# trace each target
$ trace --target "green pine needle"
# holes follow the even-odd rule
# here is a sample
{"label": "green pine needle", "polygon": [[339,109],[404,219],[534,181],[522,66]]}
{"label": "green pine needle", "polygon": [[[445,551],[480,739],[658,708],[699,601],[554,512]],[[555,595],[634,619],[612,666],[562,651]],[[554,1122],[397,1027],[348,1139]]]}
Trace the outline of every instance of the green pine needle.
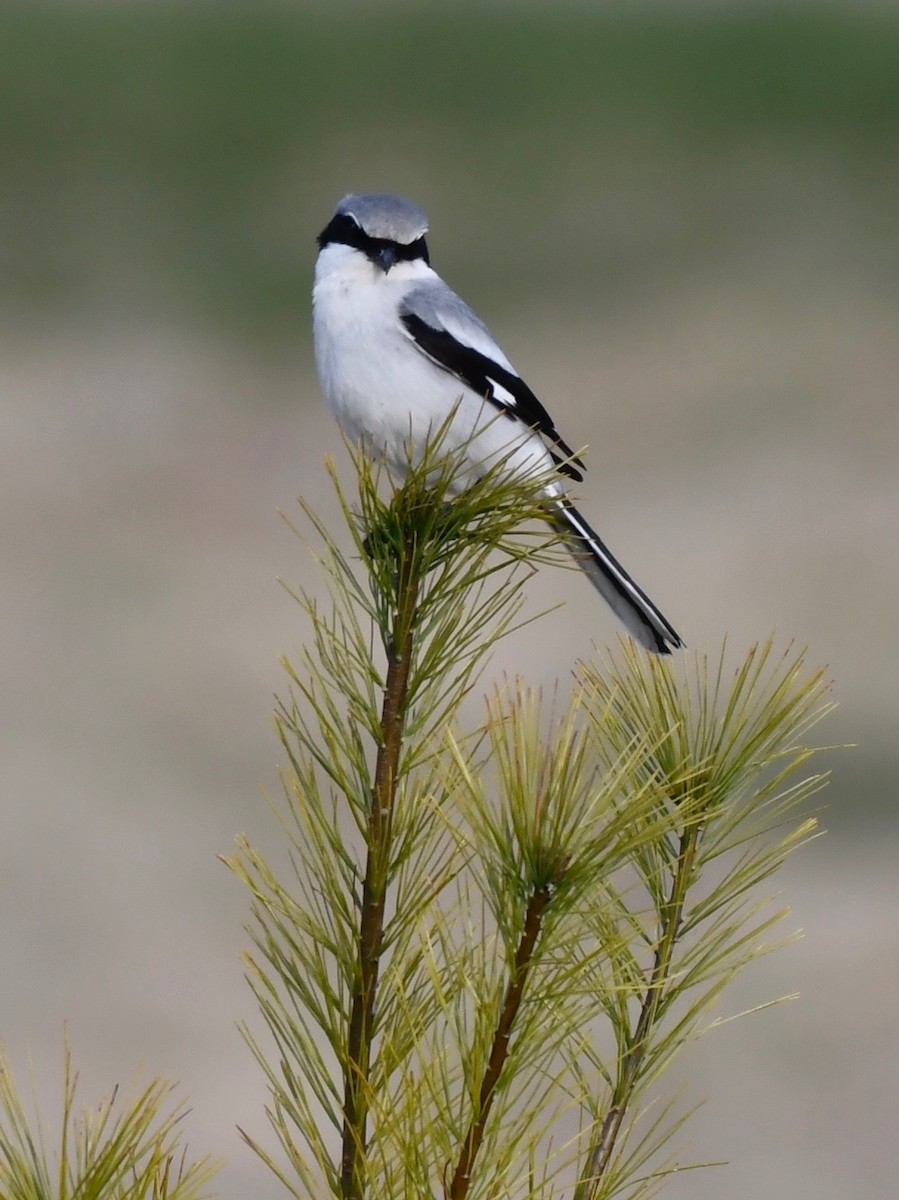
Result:
{"label": "green pine needle", "polygon": [[185,1109],[168,1105],[172,1085],[157,1079],[123,1097],[116,1089],[97,1104],[76,1108],[77,1081],[67,1037],[65,1047],[62,1116],[54,1153],[48,1150],[49,1136],[39,1113],[32,1120],[19,1093],[5,1052],[0,1046],[0,1195],[6,1200],[201,1200],[217,1167],[207,1158],[189,1164],[178,1127]]}
{"label": "green pine needle", "polygon": [[826,681],[794,648],[753,647],[742,661],[657,658],[626,642],[608,664],[582,663],[569,696],[548,702],[525,681],[511,680],[489,698],[480,730],[458,729],[459,703],[475,688],[498,641],[525,622],[522,586],[537,564],[558,564],[563,548],[544,518],[539,480],[510,480],[500,465],[471,488],[456,486],[464,451],[446,454],[440,436],[400,486],[361,454],[353,454],[359,495],[351,502],[330,468],[351,549],[347,552],[307,505],[329,596],[299,595],[311,636],[287,671],[291,689],[276,714],[287,758],[280,821],[293,866],[283,878],[245,841],[230,864],[253,894],[252,950],[246,970],[269,1038],[244,1031],[272,1091],[269,1117],[282,1155],[250,1143],[295,1197],[417,1198],[649,1196],[679,1164],[668,1149],[688,1114],[655,1098],[671,1059],[708,1024],[726,986],[746,964],[779,943],[782,916],[760,886],[815,829],[802,811],[825,777],[808,771],[807,732],[830,708]]}

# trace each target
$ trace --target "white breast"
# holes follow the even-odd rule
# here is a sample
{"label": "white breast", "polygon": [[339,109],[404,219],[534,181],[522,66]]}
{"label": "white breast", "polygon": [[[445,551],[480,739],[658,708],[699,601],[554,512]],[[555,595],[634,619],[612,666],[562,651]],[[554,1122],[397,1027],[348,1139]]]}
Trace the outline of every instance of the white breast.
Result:
{"label": "white breast", "polygon": [[313,325],[316,363],[325,399],[347,438],[364,443],[373,453],[385,455],[392,469],[401,474],[407,461],[406,445],[411,445],[413,455],[443,422],[455,404],[459,405],[447,447],[461,445],[477,435],[470,446],[472,469],[469,478],[479,475],[485,463],[515,447],[511,469],[523,472],[547,469],[552,463],[540,437],[505,415],[496,419],[496,408],[421,352],[399,321],[399,305],[411,286],[433,272],[424,262],[398,263],[386,274],[351,247],[333,244],[323,248],[317,260],[313,293]]}

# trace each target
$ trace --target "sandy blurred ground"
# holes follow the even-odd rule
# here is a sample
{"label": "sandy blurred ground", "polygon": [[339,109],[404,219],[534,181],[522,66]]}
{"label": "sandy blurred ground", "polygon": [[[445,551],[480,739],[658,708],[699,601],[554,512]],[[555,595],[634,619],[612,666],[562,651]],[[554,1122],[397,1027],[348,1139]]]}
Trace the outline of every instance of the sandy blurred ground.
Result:
{"label": "sandy blurred ground", "polygon": [[[276,835],[259,788],[276,790],[279,750],[269,716],[283,681],[277,658],[298,644],[304,624],[275,577],[318,588],[311,558],[278,516],[301,492],[336,520],[322,459],[340,443],[318,399],[303,310],[306,278],[297,274],[297,330],[272,355],[215,327],[100,305],[0,327],[0,640],[3,837],[0,841],[0,1033],[22,1075],[28,1045],[44,1098],[59,1077],[62,1020],[69,1020],[87,1097],[143,1068],[178,1078],[193,1110],[185,1125],[192,1150],[228,1158],[217,1189],[224,1200],[272,1200],[282,1192],[237,1140],[236,1123],[264,1137],[264,1089],[234,1024],[253,1013],[239,964],[248,900],[217,858],[241,831],[267,846]],[[829,756],[828,837],[806,848],[777,881],[806,938],[754,968],[724,1001],[728,1013],[795,990],[802,999],[718,1030],[689,1051],[680,1072],[691,1100],[709,1099],[691,1125],[685,1161],[727,1158],[733,1165],[675,1179],[664,1194],[679,1198],[869,1200],[894,1193],[899,1161],[890,1125],[899,1100],[896,772],[899,464],[899,305],[881,227],[832,163],[823,180],[770,163],[765,195],[811,218],[735,244],[619,307],[603,280],[578,284],[579,316],[558,276],[492,304],[476,291],[479,262],[466,258],[464,231],[445,223],[453,208],[452,180],[433,165],[418,191],[407,160],[396,185],[443,206],[431,240],[451,278],[479,308],[572,442],[591,445],[583,507],[695,650],[716,654],[725,633],[736,650],[770,634],[808,644],[811,661],[828,663],[841,707],[820,738],[860,747]],[[617,635],[609,614],[575,575],[542,572],[532,583],[535,608],[565,592],[567,610],[545,619],[540,637],[509,641],[494,666],[551,683],[585,652],[584,629],[602,646]],[[305,251],[340,191],[336,154],[325,179],[289,216]],[[493,296],[503,295],[502,266],[518,252],[507,227],[492,245]],[[658,228],[660,218],[649,198],[628,228]],[[593,202],[587,185],[567,198],[569,212]],[[467,220],[492,220],[469,200],[459,199]],[[510,226],[528,228],[525,211],[508,202]],[[384,168],[372,186],[392,186]]]}

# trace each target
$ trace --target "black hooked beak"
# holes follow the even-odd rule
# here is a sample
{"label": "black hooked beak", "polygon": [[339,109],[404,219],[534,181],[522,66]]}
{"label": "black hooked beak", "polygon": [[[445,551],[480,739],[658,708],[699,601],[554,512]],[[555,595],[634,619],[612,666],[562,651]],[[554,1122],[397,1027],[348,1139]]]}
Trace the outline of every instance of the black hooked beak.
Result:
{"label": "black hooked beak", "polygon": [[397,260],[397,255],[396,248],[391,245],[385,245],[377,252],[377,261],[386,275]]}

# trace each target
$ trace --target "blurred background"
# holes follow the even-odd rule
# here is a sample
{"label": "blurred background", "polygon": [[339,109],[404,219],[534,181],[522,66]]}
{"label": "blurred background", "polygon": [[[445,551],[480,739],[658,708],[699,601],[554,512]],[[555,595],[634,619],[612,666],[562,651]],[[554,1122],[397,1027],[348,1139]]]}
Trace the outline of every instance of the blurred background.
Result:
{"label": "blurred background", "polygon": [[[264,1089],[234,1022],[253,1013],[238,963],[248,898],[217,858],[241,831],[268,847],[277,835],[261,791],[278,789],[272,695],[287,688],[278,660],[303,638],[301,615],[275,579],[319,588],[309,554],[276,513],[295,516],[299,493],[333,515],[322,459],[341,445],[319,398],[311,354],[309,289],[317,233],[347,190],[401,191],[429,211],[433,263],[483,316],[572,443],[591,447],[582,507],[695,650],[718,654],[725,632],[735,653],[771,633],[809,645],[811,663],[828,663],[841,708],[817,736],[858,747],[828,755],[827,837],[804,849],[777,882],[805,939],[750,971],[724,1000],[722,1016],[790,991],[802,999],[713,1032],[689,1052],[679,1073],[690,1101],[709,1100],[693,1121],[681,1161],[729,1160],[731,1165],[675,1178],[666,1196],[839,1200],[892,1194],[899,1165],[893,1123],[899,1097],[896,764],[899,448],[899,5],[884,3],[322,3],[23,2],[0,13],[0,672],[1,678],[0,1033],[22,1075],[30,1046],[40,1093],[52,1109],[67,1018],[87,1098],[143,1069],[175,1076],[194,1107],[185,1127],[192,1151],[226,1156],[218,1190],[224,1200],[274,1200],[282,1191],[237,1139],[235,1123],[265,1138]],[[532,585],[535,607],[564,592],[568,609],[506,647],[495,668],[550,682],[618,631],[586,583],[544,570]]]}

